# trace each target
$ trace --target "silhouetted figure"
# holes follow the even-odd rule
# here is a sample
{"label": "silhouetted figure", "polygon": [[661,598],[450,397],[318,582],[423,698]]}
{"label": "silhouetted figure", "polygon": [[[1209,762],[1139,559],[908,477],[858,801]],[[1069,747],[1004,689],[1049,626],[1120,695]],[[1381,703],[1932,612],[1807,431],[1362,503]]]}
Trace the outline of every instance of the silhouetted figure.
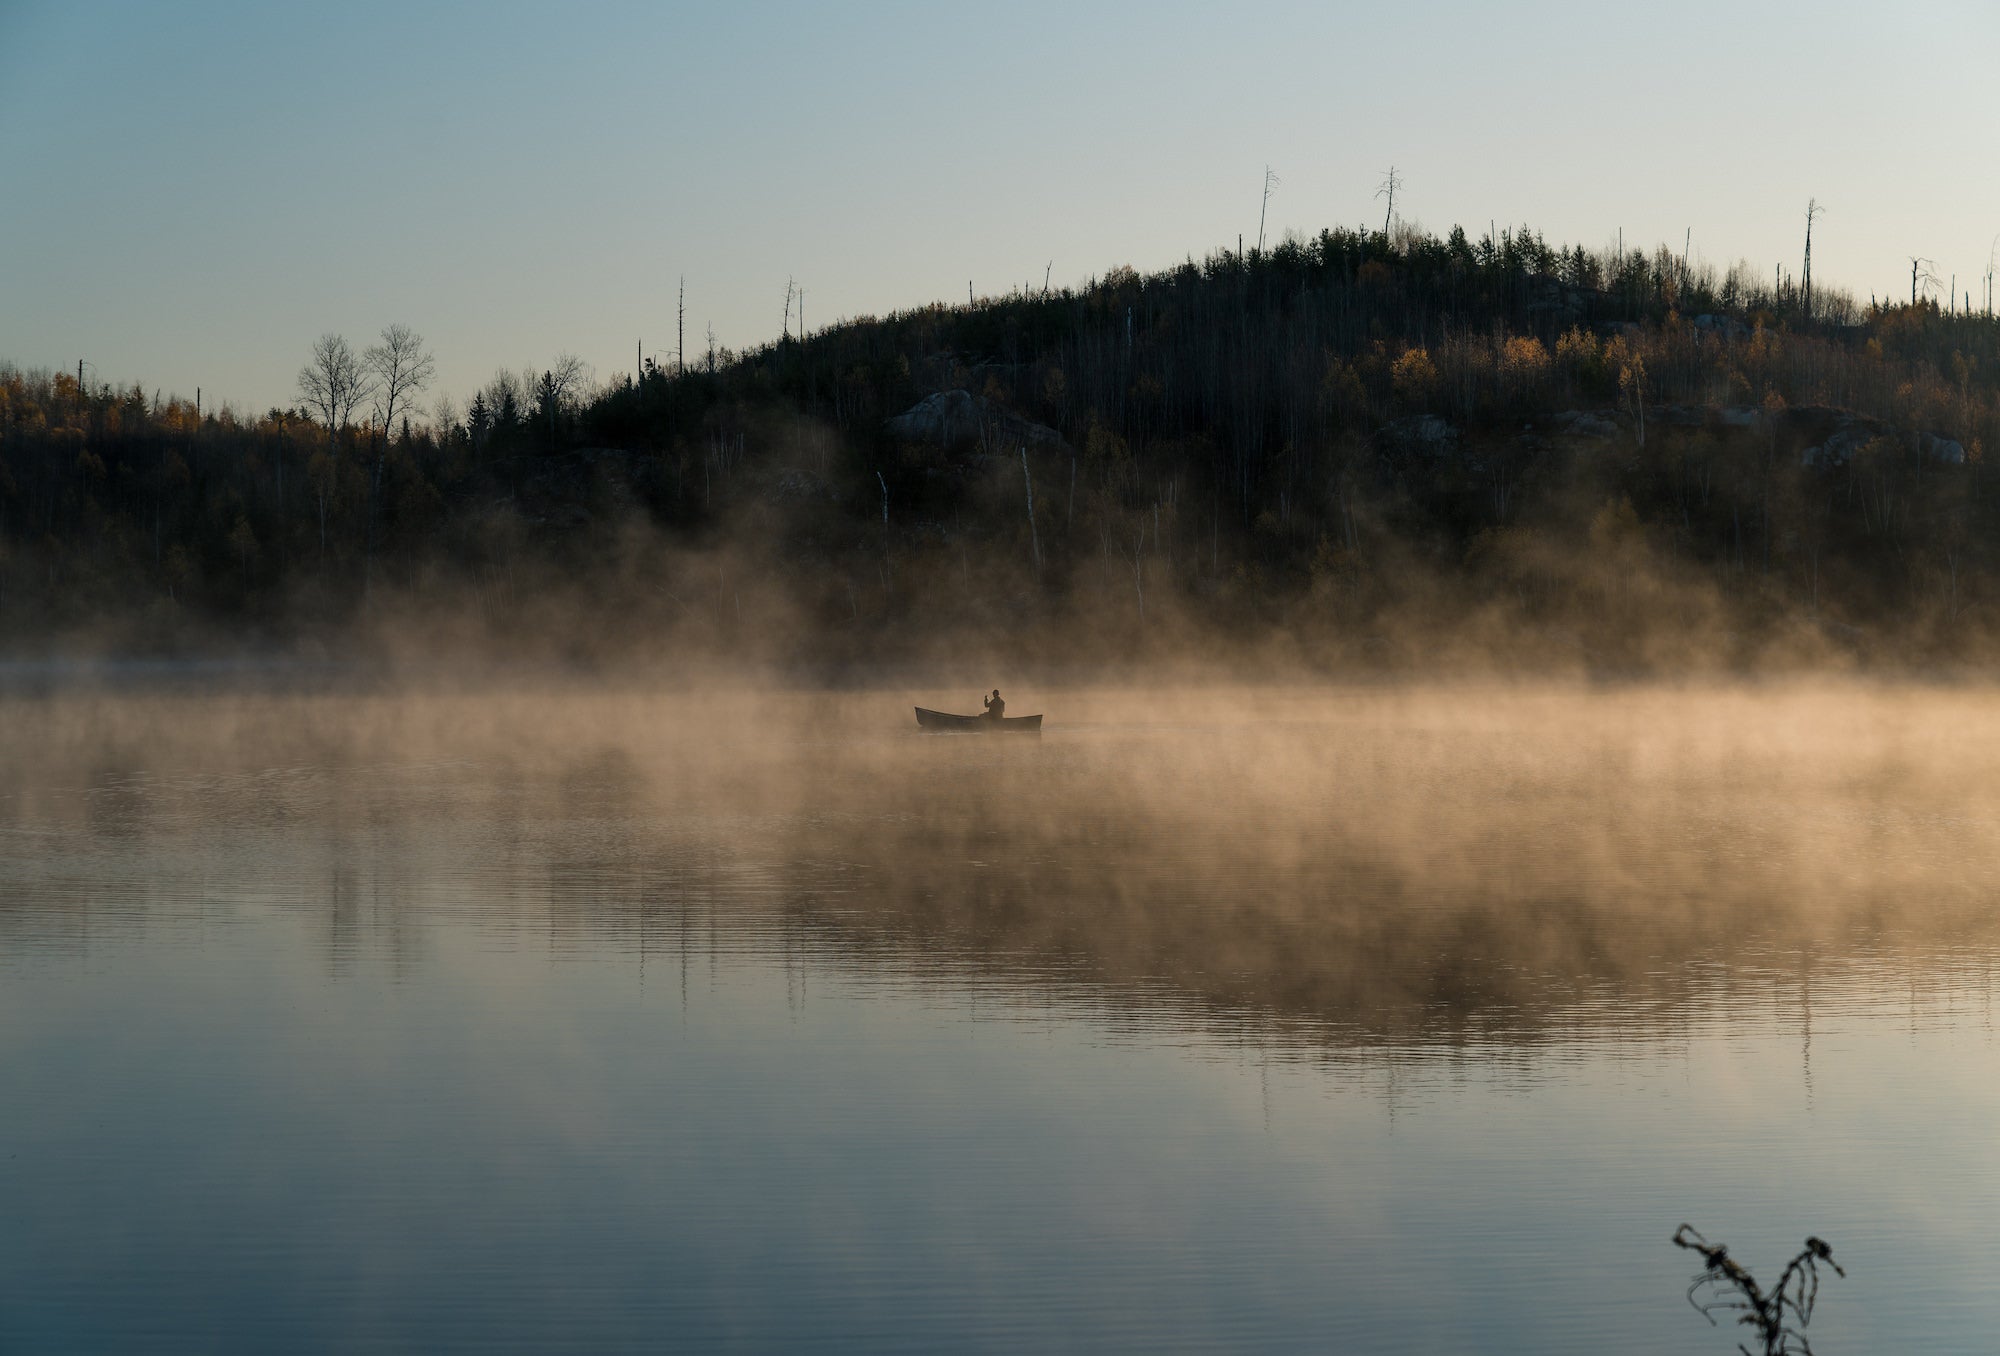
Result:
{"label": "silhouetted figure", "polygon": [[998,689],[994,689],[991,696],[982,699],[985,710],[985,718],[996,721],[1003,719],[1005,704]]}

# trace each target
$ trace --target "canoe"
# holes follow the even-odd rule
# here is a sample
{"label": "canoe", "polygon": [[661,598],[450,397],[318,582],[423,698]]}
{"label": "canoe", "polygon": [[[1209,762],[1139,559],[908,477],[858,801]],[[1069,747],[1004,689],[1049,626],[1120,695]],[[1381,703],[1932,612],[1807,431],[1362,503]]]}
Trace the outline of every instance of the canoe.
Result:
{"label": "canoe", "polygon": [[915,710],[918,727],[931,732],[983,732],[1040,733],[1042,718],[1040,714],[1021,717],[1004,717],[996,721],[985,716],[969,716],[939,712],[916,706]]}

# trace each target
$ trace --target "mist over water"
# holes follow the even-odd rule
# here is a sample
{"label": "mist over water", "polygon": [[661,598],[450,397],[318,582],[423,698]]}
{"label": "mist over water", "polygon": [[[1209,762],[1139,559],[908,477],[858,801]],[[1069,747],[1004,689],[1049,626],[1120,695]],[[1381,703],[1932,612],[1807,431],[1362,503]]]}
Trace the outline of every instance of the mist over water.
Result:
{"label": "mist over water", "polygon": [[1761,1272],[1818,1232],[1850,1268],[1821,1298],[1822,1349],[1967,1348],[1992,1328],[1992,1021],[2000,692],[1963,688],[1526,686],[1008,690],[1010,714],[1046,713],[1042,738],[919,735],[910,707],[973,710],[969,690],[844,693],[527,685],[485,691],[180,693],[150,688],[0,699],[0,1076],[13,1091],[0,1168],[14,1226],[0,1234],[0,1346],[141,1349],[833,1349],[1728,1350],[1682,1302],[1688,1264],[1665,1240],[1687,1218]]}

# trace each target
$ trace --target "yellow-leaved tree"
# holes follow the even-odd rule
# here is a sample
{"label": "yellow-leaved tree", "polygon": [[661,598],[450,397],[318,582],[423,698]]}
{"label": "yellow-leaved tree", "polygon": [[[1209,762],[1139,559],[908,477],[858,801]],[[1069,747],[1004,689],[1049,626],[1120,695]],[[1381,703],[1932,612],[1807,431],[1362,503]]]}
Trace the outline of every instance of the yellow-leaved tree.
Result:
{"label": "yellow-leaved tree", "polygon": [[1426,408],[1438,384],[1438,372],[1426,349],[1422,347],[1411,347],[1395,360],[1391,373],[1392,388],[1399,402],[1413,410],[1422,410]]}

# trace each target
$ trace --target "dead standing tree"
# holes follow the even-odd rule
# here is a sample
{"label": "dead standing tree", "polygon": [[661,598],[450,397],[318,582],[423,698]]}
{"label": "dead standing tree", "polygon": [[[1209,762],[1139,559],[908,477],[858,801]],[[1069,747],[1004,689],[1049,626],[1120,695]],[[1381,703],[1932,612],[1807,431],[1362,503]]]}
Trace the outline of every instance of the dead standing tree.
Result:
{"label": "dead standing tree", "polygon": [[1377,199],[1386,199],[1385,222],[1383,233],[1386,239],[1389,234],[1393,218],[1394,199],[1397,192],[1403,185],[1403,181],[1393,164],[1386,173],[1375,195]]}
{"label": "dead standing tree", "polygon": [[1920,286],[1926,290],[1938,285],[1940,281],[1934,271],[1934,260],[1922,257],[1912,256],[1909,261],[1912,269],[1911,306],[1918,304]]}
{"label": "dead standing tree", "polygon": [[1037,577],[1039,581],[1042,571],[1042,565],[1038,529],[1036,525],[1032,480],[1025,445],[1021,445],[1019,450],[1023,468],[1029,526],[1031,530],[1031,541]]}
{"label": "dead standing tree", "polygon": [[[1737,1323],[1753,1328],[1762,1344],[1762,1356],[1812,1356],[1812,1349],[1802,1330],[1810,1323],[1819,1287],[1818,1263],[1823,1262],[1844,1278],[1846,1273],[1832,1257],[1829,1245],[1822,1239],[1808,1236],[1800,1253],[1788,1263],[1775,1287],[1767,1293],[1741,1264],[1729,1257],[1726,1245],[1709,1243],[1698,1231],[1684,1222],[1671,1239],[1676,1246],[1701,1253],[1705,1266],[1688,1288],[1688,1302],[1715,1325],[1715,1312],[1740,1311]],[[1738,1350],[1746,1356],[1759,1356],[1739,1343]]]}
{"label": "dead standing tree", "polygon": [[1805,317],[1810,321],[1812,314],[1812,230],[1815,219],[1826,211],[1815,199],[1810,199],[1806,215],[1806,232],[1801,282]]}
{"label": "dead standing tree", "polygon": [[1265,173],[1261,208],[1258,241],[1260,256],[1263,252],[1265,239],[1265,227],[1269,199],[1275,189],[1280,185],[1281,181],[1268,164]]}

